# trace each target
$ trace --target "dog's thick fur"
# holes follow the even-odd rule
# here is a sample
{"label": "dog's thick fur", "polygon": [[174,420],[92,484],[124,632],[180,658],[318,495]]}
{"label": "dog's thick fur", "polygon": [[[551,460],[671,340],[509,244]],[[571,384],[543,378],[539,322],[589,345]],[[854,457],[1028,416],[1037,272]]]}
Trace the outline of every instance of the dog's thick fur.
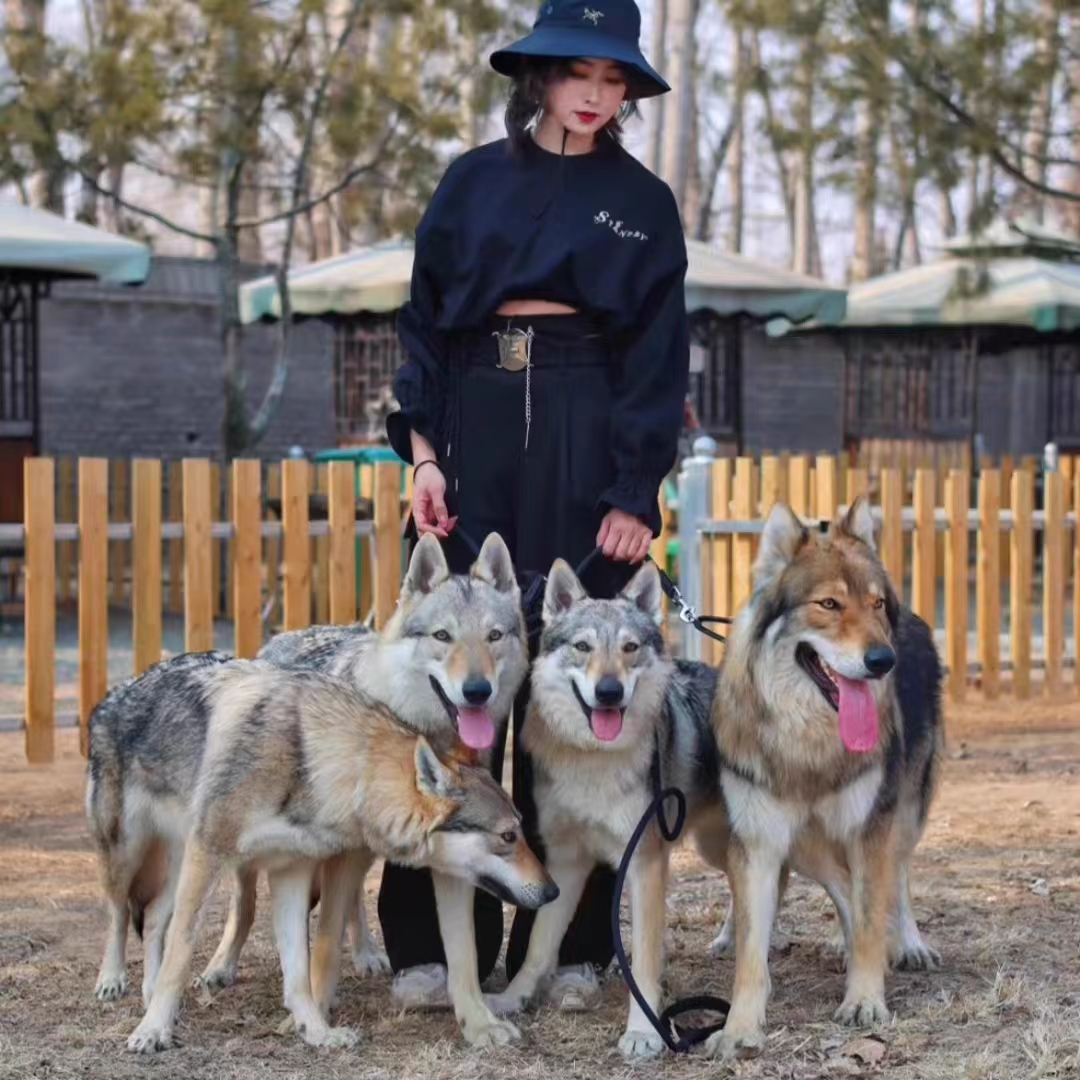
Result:
{"label": "dog's thick fur", "polygon": [[[312,1045],[352,1045],[356,1033],[328,1025],[349,889],[378,856],[435,870],[440,919],[451,972],[450,988],[466,1039],[474,1044],[497,1044],[517,1036],[516,1029],[493,1016],[483,1003],[476,972],[471,913],[474,884],[523,907],[537,907],[558,892],[523,838],[519,816],[505,792],[461,743],[437,753],[425,738],[403,725],[389,710],[344,683],[316,673],[276,669],[260,661],[227,661],[213,654],[166,661],[109,697],[92,716],[87,810],[113,912],[113,933],[100,982],[123,981],[123,948],[129,903],[146,910],[158,952],[166,924],[168,932],[160,970],[147,949],[146,1015],[127,1043],[131,1051],[150,1052],[169,1047],[195,941],[198,912],[223,869],[269,873],[276,936],[283,969],[285,1002],[303,1038]],[[323,882],[318,937],[309,963],[307,923],[312,879],[321,866]]]}
{"label": "dog's thick fur", "polygon": [[[257,657],[282,668],[315,670],[343,680],[366,695],[388,706],[404,724],[437,740],[452,738],[462,709],[480,704],[487,708],[495,733],[502,731],[529,666],[519,588],[506,543],[495,533],[488,536],[468,574],[452,575],[437,537],[421,537],[410,560],[394,615],[380,633],[371,633],[362,626],[319,626],[275,635]],[[228,985],[235,980],[239,955],[255,912],[255,876],[248,873],[235,880],[230,915],[216,954],[203,977],[210,986]],[[362,882],[356,883],[356,900],[349,903],[349,926],[354,966],[360,974],[388,970],[390,965],[367,928]],[[437,1001],[442,990],[441,981],[431,995]]]}
{"label": "dog's thick fur", "polygon": [[[722,663],[712,718],[721,761],[720,784],[725,814],[697,833],[702,854],[727,871],[731,887],[736,964],[731,1013],[724,1029],[709,1040],[708,1051],[725,1059],[749,1055],[763,1047],[769,986],[768,945],[788,866],[823,883],[836,905],[845,931],[848,956],[847,989],[836,1017],[847,1023],[867,1024],[888,1018],[884,985],[892,920],[894,963],[909,966],[933,966],[939,958],[923,943],[909,906],[908,863],[923,830],[934,789],[940,740],[940,665],[928,626],[899,603],[875,550],[872,519],[861,498],[824,535],[809,532],[785,505],[773,508],[762,538],[752,598],[738,616]],[[847,749],[838,730],[838,675],[859,684],[869,678],[880,722],[876,742],[863,753]]]}
{"label": "dog's thick fur", "polygon": [[[532,678],[532,693],[522,739],[532,761],[539,830],[546,851],[548,868],[561,891],[558,900],[540,911],[531,932],[526,959],[506,990],[490,999],[496,1012],[512,1014],[529,1002],[557,963],[559,946],[575,910],[588,876],[596,864],[618,865],[632,833],[652,797],[652,764],[673,667],[659,630],[662,615],[660,582],[655,566],[647,562],[616,600],[590,599],[565,561],[557,560],[549,576],[545,595],[543,635]],[[667,847],[654,825],[644,837],[629,867],[634,974],[651,1007],[658,1008],[663,955]],[[626,1057],[652,1056],[664,1046],[634,1001],[619,1047]],[[683,731],[679,737],[663,735],[660,744],[691,762],[696,752],[697,735]],[[606,715],[613,724],[616,708],[622,712],[621,727],[598,734],[596,717]],[[704,723],[705,756],[715,759],[715,741]],[[698,715],[707,716],[711,685],[696,703]],[[710,769],[712,793],[717,783],[715,766]],[[692,692],[698,688],[682,681],[678,685]]]}

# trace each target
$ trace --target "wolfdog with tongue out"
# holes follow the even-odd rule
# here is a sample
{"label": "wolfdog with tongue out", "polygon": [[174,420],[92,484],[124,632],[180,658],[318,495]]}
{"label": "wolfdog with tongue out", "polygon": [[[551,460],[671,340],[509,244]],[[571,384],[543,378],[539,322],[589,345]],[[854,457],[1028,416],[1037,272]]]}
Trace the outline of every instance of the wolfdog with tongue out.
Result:
{"label": "wolfdog with tongue out", "polygon": [[[509,551],[499,534],[491,533],[467,574],[451,574],[439,541],[429,534],[421,538],[412,552],[394,615],[378,634],[362,626],[317,626],[275,635],[259,653],[258,659],[280,667],[316,670],[350,684],[393,711],[402,723],[428,738],[438,749],[455,735],[487,762],[529,667],[520,592]],[[230,916],[223,939],[203,979],[213,986],[233,981],[239,953],[254,915],[255,881],[251,875],[235,883]],[[393,994],[402,1004],[443,1003],[446,997],[446,968],[435,966],[398,972]],[[369,933],[361,887],[349,919],[354,965],[362,973],[386,970],[390,964]]]}
{"label": "wolfdog with tongue out", "polygon": [[934,789],[941,738],[940,665],[928,626],[900,603],[876,553],[872,517],[861,497],[823,533],[810,530],[783,504],[773,508],[762,537],[752,597],[737,617],[720,671],[711,717],[720,759],[719,783],[727,827],[712,830],[702,854],[727,871],[734,902],[721,939],[734,940],[735,970],[731,1011],[725,1025],[706,1045],[710,1054],[727,1059],[753,1055],[764,1046],[770,932],[789,868],[823,883],[838,910],[847,945],[846,993],[835,1018],[860,1025],[888,1020],[884,979],[890,958],[897,967],[935,967],[940,957],[924,944],[911,911],[908,864],[923,831]]}

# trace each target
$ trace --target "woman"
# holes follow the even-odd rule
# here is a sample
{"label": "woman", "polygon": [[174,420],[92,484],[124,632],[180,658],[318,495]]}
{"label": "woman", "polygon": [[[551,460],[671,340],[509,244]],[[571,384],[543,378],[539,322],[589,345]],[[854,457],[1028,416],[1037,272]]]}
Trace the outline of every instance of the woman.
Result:
{"label": "woman", "polygon": [[[413,525],[444,539],[452,570],[465,571],[472,553],[454,534],[456,523],[478,540],[495,530],[507,541],[519,571],[546,572],[557,555],[576,565],[598,545],[608,558],[594,561],[585,581],[594,595],[611,597],[625,584],[660,530],[657,492],[675,457],[689,370],[684,293],[686,250],[678,209],[669,188],[620,147],[621,126],[639,99],[670,89],[639,52],[640,13],[632,0],[545,0],[529,36],[491,56],[493,68],[514,80],[505,118],[509,138],[467,152],[448,168],[417,231],[411,298],[401,311],[397,330],[409,357],[394,381],[400,410],[387,419],[391,446],[414,467]],[[394,971],[443,961],[429,879],[394,866],[386,868],[378,909]],[[609,924],[612,875],[605,870],[590,882],[561,951],[561,963],[606,967],[613,954]],[[477,895],[477,938],[481,979],[494,967],[502,940],[502,913],[496,901]],[[531,844],[536,842],[528,763],[518,746],[515,722],[514,791]],[[506,962],[510,975],[524,958],[530,921],[517,914]],[[396,994],[404,1001],[428,998],[419,968],[395,979]],[[515,712],[522,718],[527,686]]]}

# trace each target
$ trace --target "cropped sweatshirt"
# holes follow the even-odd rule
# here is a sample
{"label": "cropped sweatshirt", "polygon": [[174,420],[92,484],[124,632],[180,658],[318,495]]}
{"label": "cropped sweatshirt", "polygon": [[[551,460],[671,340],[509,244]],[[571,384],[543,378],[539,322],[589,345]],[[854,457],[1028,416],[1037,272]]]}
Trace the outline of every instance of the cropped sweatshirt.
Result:
{"label": "cropped sweatshirt", "polygon": [[395,376],[394,393],[400,407],[386,422],[391,445],[402,459],[411,463],[410,429],[425,437],[441,457],[446,449],[451,344],[455,333],[481,328],[505,299],[532,299],[562,303],[594,316],[611,345],[615,365],[611,433],[615,482],[597,497],[600,510],[615,507],[635,515],[659,532],[658,489],[675,460],[688,380],[689,352],[684,293],[687,256],[679,213],[670,188],[608,137],[602,135],[594,151],[580,155],[553,154],[530,142],[522,155],[512,155],[506,139],[464,153],[447,169],[417,230],[410,299],[399,312],[398,333],[408,357]]}

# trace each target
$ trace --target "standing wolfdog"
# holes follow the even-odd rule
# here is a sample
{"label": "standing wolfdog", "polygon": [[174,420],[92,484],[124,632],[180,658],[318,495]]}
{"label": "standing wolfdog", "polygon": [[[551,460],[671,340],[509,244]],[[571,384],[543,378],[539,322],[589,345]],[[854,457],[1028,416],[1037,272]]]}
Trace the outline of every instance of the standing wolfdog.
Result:
{"label": "standing wolfdog", "polygon": [[[567,563],[557,559],[549,575],[544,602],[544,626],[522,738],[533,764],[539,831],[547,856],[547,866],[561,892],[557,901],[540,911],[532,928],[525,962],[504,992],[489,999],[496,1013],[515,1014],[535,995],[542,981],[555,969],[560,945],[589,875],[597,863],[617,867],[633,831],[652,798],[651,771],[665,709],[665,696],[674,670],[659,629],[662,616],[660,580],[655,566],[647,562],[615,600],[590,599]],[[630,864],[633,972],[652,1009],[659,1008],[668,848],[654,824],[646,833]],[[664,1045],[634,1000],[619,1047],[627,1058],[651,1056]],[[679,751],[689,772],[699,737],[683,730],[678,738],[662,735],[663,752]],[[715,743],[707,723],[708,693],[700,700],[701,730],[706,756],[716,757]],[[716,800],[715,768],[710,769],[709,795]]]}
{"label": "standing wolfdog", "polygon": [[711,1038],[706,1049],[724,1059],[754,1054],[764,1045],[765,1007],[769,992],[768,944],[788,865],[823,884],[838,908],[848,946],[847,988],[836,1018],[864,1025],[887,1018],[884,981],[892,937],[892,959],[900,966],[934,966],[939,958],[922,940],[909,903],[908,864],[923,831],[934,789],[941,736],[940,665],[928,626],[899,603],[875,550],[872,518],[861,497],[824,535],[810,532],[785,505],[774,506],[763,533],[751,600],[738,615],[721,668],[712,719],[720,755],[724,818],[697,837],[704,855],[727,871],[731,887],[736,961],[732,1008],[724,1029]]}
{"label": "standing wolfdog", "polygon": [[[529,667],[519,589],[506,543],[495,533],[488,535],[468,575],[452,575],[438,539],[428,534],[416,544],[404,579],[396,611],[381,633],[369,633],[361,627],[321,626],[276,635],[261,651],[258,658],[282,667],[316,670],[346,681],[366,695],[388,706],[406,725],[435,739],[451,738],[455,731],[466,744],[486,756],[499,752],[494,746],[497,732],[502,730]],[[247,870],[235,881],[230,914],[218,950],[203,976],[210,986],[228,985],[235,980],[239,955],[255,914],[255,875]],[[358,883],[356,902],[348,905],[354,967],[361,973],[384,970],[390,966],[367,929],[362,883]],[[440,967],[436,976],[431,972],[400,972],[394,986],[395,997],[404,1004],[428,1004],[446,1001],[445,969]]]}
{"label": "standing wolfdog", "polygon": [[[345,911],[353,884],[377,857],[391,857],[402,864],[432,867],[448,885],[439,897],[440,922],[452,975],[450,985],[465,1038],[474,1045],[499,1044],[517,1036],[516,1028],[496,1019],[484,1005],[476,974],[472,918],[458,918],[460,907],[471,913],[472,886],[478,885],[515,904],[534,908],[553,898],[558,891],[522,837],[519,815],[503,790],[460,742],[438,754],[423,736],[404,726],[390,711],[344,683],[316,673],[277,669],[258,661],[221,662],[213,654],[166,661],[104,702],[91,719],[87,811],[112,909],[112,936],[99,984],[123,985],[123,951],[129,905],[141,912],[154,908],[154,946],[147,949],[146,1014],[127,1044],[136,1053],[168,1048],[196,939],[197,914],[222,869],[269,873],[275,932],[284,978],[284,999],[300,1034],[310,1045],[352,1045],[355,1033],[328,1025]],[[323,885],[318,938],[309,964],[308,915],[312,879],[321,866]],[[143,701],[144,710],[129,709],[132,696]],[[160,941],[169,926],[159,970]]]}

